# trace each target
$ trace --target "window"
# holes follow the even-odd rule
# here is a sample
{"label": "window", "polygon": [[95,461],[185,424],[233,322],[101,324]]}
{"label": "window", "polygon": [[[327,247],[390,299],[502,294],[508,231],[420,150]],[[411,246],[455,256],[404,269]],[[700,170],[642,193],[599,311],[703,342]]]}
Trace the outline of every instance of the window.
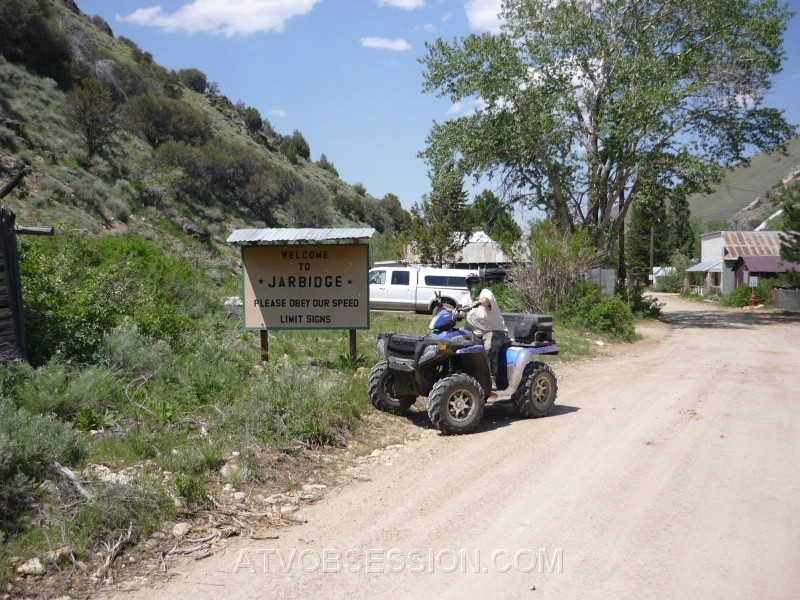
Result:
{"label": "window", "polygon": [[391,284],[394,285],[398,285],[405,286],[409,285],[410,281],[410,276],[409,271],[395,271],[392,273]]}
{"label": "window", "polygon": [[386,275],[386,271],[380,270],[371,271],[369,275],[369,284],[375,284],[382,285],[385,283]]}
{"label": "window", "polygon": [[465,282],[465,278],[462,276],[448,276],[426,275],[424,279],[426,286],[433,287],[453,287],[462,288],[466,287]]}

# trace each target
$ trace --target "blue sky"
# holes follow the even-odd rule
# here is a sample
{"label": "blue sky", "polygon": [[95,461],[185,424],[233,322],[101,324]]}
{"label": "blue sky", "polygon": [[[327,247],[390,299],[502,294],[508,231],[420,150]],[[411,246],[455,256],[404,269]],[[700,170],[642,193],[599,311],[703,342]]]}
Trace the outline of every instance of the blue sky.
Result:
{"label": "blue sky", "polygon": [[[423,149],[433,121],[439,122],[470,108],[422,92],[423,69],[418,59],[425,55],[425,43],[441,38],[449,41],[476,32],[498,29],[499,0],[76,0],[86,14],[103,16],[117,35],[128,37],[154,56],[157,62],[171,69],[198,68],[219,85],[221,92],[232,100],[257,108],[279,133],[290,134],[297,128],[309,143],[314,161],[324,152],[346,182],[364,184],[371,195],[380,198],[389,192],[396,194],[407,209],[431,189],[425,164],[416,156]],[[800,15],[793,16],[784,40],[788,58],[769,98],[769,105],[784,109],[791,123],[800,124]],[[793,11],[800,12],[800,0],[788,2]]]}

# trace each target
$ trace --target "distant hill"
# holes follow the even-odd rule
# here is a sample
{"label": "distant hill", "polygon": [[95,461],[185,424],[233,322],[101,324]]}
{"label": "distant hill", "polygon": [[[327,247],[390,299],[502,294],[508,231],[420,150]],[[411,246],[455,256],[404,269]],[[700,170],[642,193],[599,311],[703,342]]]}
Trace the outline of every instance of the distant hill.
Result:
{"label": "distant hill", "polygon": [[755,228],[778,209],[775,196],[782,186],[785,179],[800,170],[800,137],[795,137],[787,144],[786,155],[780,152],[762,153],[753,156],[748,166],[735,167],[726,173],[724,184],[716,185],[712,194],[704,195],[699,194],[689,197],[689,203],[692,216],[700,219],[702,223],[720,219],[726,220],[732,229],[750,230]]}

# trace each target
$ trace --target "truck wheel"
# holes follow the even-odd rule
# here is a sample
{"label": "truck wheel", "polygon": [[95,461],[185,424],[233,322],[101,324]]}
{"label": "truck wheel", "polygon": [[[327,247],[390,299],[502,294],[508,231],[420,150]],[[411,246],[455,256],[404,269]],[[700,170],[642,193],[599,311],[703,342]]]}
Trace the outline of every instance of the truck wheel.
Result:
{"label": "truck wheel", "polygon": [[370,374],[368,381],[368,393],[370,400],[374,407],[380,410],[394,414],[401,414],[407,411],[416,401],[416,396],[395,396],[394,387],[394,376],[389,369],[387,361],[384,360],[377,363]]}
{"label": "truck wheel", "polygon": [[441,379],[435,384],[428,398],[428,413],[433,425],[446,434],[463,434],[471,432],[479,423],[483,414],[485,402],[482,388],[476,379],[464,373],[458,373]]}
{"label": "truck wheel", "polygon": [[557,381],[552,369],[543,362],[531,362],[525,367],[521,385],[512,397],[513,406],[522,417],[533,418],[546,416],[553,406],[557,393]]}

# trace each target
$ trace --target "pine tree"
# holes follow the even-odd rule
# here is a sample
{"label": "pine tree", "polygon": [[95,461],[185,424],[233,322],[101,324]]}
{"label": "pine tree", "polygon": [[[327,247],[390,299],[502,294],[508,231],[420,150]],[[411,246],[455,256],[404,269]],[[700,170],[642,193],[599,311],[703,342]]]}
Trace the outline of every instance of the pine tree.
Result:
{"label": "pine tree", "polygon": [[668,254],[671,255],[677,252],[688,258],[693,258],[693,252],[695,244],[695,234],[691,219],[691,215],[688,201],[685,195],[681,194],[676,194],[671,197],[667,216],[667,220],[669,231],[669,250]]}
{"label": "pine tree", "polygon": [[457,253],[465,246],[470,234],[466,212],[466,203],[467,195],[463,188],[463,180],[451,169],[446,169],[434,175],[432,192],[428,195],[423,196],[421,203],[415,203],[411,210],[411,240],[422,262],[435,264],[441,267],[446,263],[454,261]]}
{"label": "pine tree", "polygon": [[636,279],[643,283],[648,281],[651,271],[651,266],[663,266],[668,263],[670,255],[668,240],[668,229],[666,210],[663,195],[642,195],[635,200],[632,206],[630,222],[626,229],[627,240],[626,251],[629,278]]}

